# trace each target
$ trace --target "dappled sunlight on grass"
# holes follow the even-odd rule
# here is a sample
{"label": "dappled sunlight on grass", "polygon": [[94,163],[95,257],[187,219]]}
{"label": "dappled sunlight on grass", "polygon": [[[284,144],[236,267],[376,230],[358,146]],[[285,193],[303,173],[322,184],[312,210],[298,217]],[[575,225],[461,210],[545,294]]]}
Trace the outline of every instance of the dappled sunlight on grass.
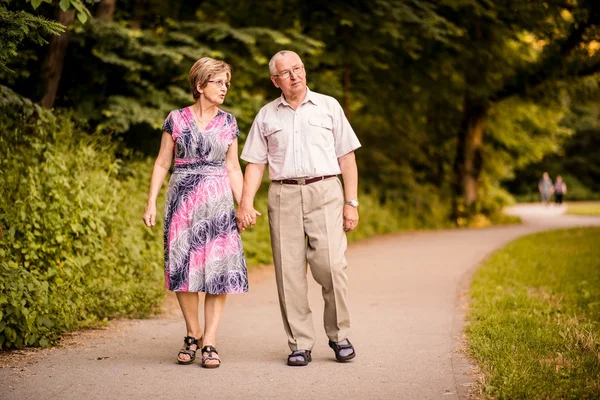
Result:
{"label": "dappled sunlight on grass", "polygon": [[595,398],[600,391],[600,325],[600,247],[600,228],[582,228],[541,233],[517,240],[492,256],[475,275],[471,289],[472,305],[468,320],[469,353],[477,360],[485,376],[480,380],[485,394],[496,398],[519,398],[536,399],[559,398]]}

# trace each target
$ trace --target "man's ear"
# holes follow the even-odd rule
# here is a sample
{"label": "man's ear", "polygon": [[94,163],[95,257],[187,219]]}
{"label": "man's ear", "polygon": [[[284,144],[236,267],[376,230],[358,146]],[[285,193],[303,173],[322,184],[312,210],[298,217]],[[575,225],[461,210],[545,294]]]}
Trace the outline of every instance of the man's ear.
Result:
{"label": "man's ear", "polygon": [[276,77],[272,76],[270,78],[273,84],[276,88],[280,88],[280,86],[278,85]]}

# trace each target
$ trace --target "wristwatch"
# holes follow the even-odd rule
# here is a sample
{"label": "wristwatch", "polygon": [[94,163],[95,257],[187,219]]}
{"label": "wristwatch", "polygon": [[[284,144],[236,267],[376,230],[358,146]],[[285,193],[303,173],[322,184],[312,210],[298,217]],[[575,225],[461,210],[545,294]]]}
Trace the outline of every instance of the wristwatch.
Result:
{"label": "wristwatch", "polygon": [[345,201],[345,205],[349,205],[355,208],[357,208],[359,205],[359,201],[357,199],[353,199],[349,201]]}

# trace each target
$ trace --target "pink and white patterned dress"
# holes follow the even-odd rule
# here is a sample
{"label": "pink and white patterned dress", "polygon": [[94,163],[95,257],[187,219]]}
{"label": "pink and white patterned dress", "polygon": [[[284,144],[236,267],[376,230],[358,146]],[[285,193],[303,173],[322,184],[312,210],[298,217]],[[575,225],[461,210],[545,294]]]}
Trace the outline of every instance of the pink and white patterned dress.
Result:
{"label": "pink and white patterned dress", "polygon": [[196,123],[190,107],[170,112],[163,126],[163,130],[171,134],[175,144],[175,162],[174,171],[170,178],[165,209],[164,237],[165,257],[165,275],[166,287],[171,291],[202,292],[213,294],[228,294],[248,292],[248,284],[246,264],[241,239],[236,224],[232,191],[225,165],[226,153],[233,140],[240,135],[235,116],[220,110],[203,131]]}

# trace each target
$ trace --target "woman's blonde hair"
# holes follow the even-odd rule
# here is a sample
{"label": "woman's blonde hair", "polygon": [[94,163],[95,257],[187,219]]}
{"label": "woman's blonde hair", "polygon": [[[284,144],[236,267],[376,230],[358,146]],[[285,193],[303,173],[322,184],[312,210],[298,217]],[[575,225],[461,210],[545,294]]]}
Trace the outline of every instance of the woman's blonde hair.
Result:
{"label": "woman's blonde hair", "polygon": [[231,66],[223,61],[214,59],[209,57],[203,57],[194,63],[189,72],[189,79],[193,97],[195,101],[200,97],[200,93],[197,87],[204,88],[208,83],[208,82],[213,76],[223,72],[227,72],[227,79],[231,80]]}

